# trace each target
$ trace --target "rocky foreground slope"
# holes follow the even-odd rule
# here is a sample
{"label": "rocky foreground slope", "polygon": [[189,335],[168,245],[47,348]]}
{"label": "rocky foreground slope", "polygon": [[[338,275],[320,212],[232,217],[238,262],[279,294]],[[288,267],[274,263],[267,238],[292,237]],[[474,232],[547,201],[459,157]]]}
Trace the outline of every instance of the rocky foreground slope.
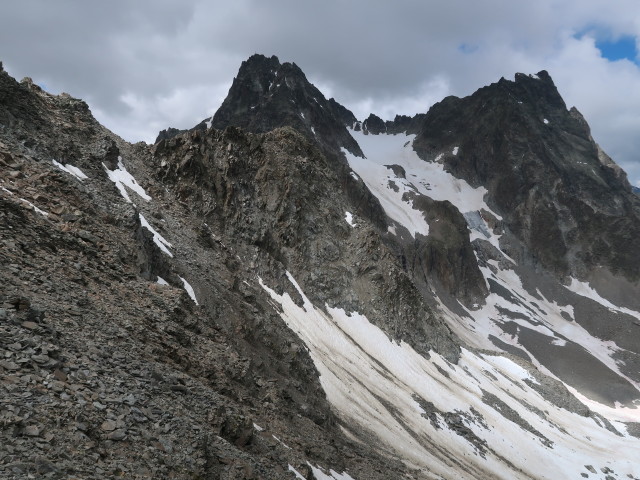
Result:
{"label": "rocky foreground slope", "polygon": [[7,478],[209,478],[213,479],[566,478],[639,478],[640,320],[635,258],[639,205],[620,169],[597,147],[577,110],[567,110],[546,72],[498,82],[465,99],[448,98],[424,114],[384,122],[373,114],[363,122],[310,84],[297,66],[257,55],[244,62],[220,110],[189,131],[164,130],[155,145],[129,144],[95,122],[86,104],[67,95],[51,96],[26,79],[19,83],[0,70],[0,349],[0,474]]}

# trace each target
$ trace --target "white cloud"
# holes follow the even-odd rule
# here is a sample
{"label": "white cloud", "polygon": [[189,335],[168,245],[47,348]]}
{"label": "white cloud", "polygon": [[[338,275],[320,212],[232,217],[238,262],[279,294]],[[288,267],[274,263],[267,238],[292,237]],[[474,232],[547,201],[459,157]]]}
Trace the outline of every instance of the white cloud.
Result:
{"label": "white cloud", "polygon": [[62,0],[53,4],[47,0],[26,0],[5,5],[0,20],[0,43],[5,66],[15,77],[30,76],[54,92],[65,91],[87,100],[95,114],[117,133],[129,140],[154,139],[156,131],[169,126],[187,127],[202,119],[218,106],[242,60],[257,52],[296,62],[318,86],[363,118],[369,109],[386,119],[397,113],[414,114],[448,94],[463,96],[504,76],[512,79],[515,72],[549,71],[568,105],[575,105],[592,125],[594,138],[629,172],[634,183],[640,176],[637,133],[640,129],[640,69],[629,61],[610,62],[599,55],[593,36],[640,36],[640,8],[636,0],[542,0],[534,2],[481,1],[419,2],[408,0],[381,2],[327,0],[323,2],[237,0],[233,2],[142,0],[133,3],[115,0],[107,5]]}
{"label": "white cloud", "polygon": [[116,132],[120,130],[126,132],[125,139],[134,142],[142,140],[148,143],[153,143],[159,131],[170,126],[176,128],[184,129],[191,128],[205,118],[214,114],[226,95],[230,85],[225,83],[218,85],[200,85],[187,89],[180,88],[172,90],[168,95],[158,95],[150,98],[131,91],[122,95],[120,100],[128,109],[128,114],[123,116],[117,115],[98,109],[93,110],[94,116],[106,126]]}

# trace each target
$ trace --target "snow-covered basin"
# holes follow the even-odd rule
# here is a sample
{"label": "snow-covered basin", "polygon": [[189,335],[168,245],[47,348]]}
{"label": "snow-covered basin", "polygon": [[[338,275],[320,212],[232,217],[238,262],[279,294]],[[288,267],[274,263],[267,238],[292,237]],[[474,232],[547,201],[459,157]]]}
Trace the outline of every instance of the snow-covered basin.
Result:
{"label": "snow-covered basin", "polygon": [[[613,421],[622,436],[618,436],[601,427],[593,420],[558,408],[546,401],[523,380],[534,381],[527,371],[507,358],[463,350],[459,364],[451,365],[433,351],[429,359],[418,354],[407,344],[390,341],[386,334],[360,314],[326,306],[325,311],[314,306],[292,276],[288,274],[290,280],[303,298],[304,306],[299,308],[287,294],[279,295],[259,279],[261,285],[274,301],[282,306],[282,318],[307,346],[320,375],[320,381],[330,403],[344,420],[349,434],[356,435],[347,426],[353,425],[379,438],[381,448],[402,456],[414,468],[428,468],[431,473],[446,478],[580,478],[580,473],[588,473],[584,465],[610,468],[621,478],[629,474],[639,477],[640,469],[637,460],[640,440],[628,435],[623,424]],[[418,401],[431,402],[439,412],[457,412],[465,415],[464,425],[489,446],[482,457],[474,445],[448,427],[440,414],[436,414],[440,428],[434,428]],[[503,416],[500,410],[482,401],[487,394],[497,397],[532,428],[525,429]],[[539,431],[552,446],[533,433]],[[604,474],[590,474],[590,478],[604,478]],[[357,478],[357,472],[350,472],[352,477]]]}
{"label": "snow-covered basin", "polygon": [[[440,162],[427,162],[419,158],[413,148],[414,135],[396,134],[366,135],[362,132],[350,131],[364,152],[366,158],[361,158],[343,150],[352,169],[365,183],[370,190],[378,199],[389,217],[407,228],[412,235],[421,234],[428,235],[428,225],[421,211],[414,209],[411,201],[402,199],[404,194],[412,192],[425,195],[435,200],[447,200],[457,207],[460,212],[475,212],[482,209],[492,212],[483,199],[487,189],[471,187],[466,181],[457,178],[445,171]],[[406,171],[406,178],[397,177],[388,166],[399,165]],[[495,218],[502,218],[494,212]]]}

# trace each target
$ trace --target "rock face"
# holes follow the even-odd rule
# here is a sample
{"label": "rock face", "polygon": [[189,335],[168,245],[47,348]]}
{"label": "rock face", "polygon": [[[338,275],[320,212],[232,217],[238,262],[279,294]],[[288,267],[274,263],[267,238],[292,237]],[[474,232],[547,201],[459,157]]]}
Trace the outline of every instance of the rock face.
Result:
{"label": "rock face", "polygon": [[[354,153],[361,154],[359,147],[345,128],[346,125],[352,126],[355,121],[354,114],[331,98],[328,102],[322,93],[306,79],[305,75],[295,63],[281,63],[275,55],[269,58],[256,53],[242,64],[225,100],[214,116],[198,124],[194,129],[206,129],[208,125],[218,129],[235,126],[254,133],[264,133],[283,126],[293,127],[307,137],[329,151],[339,152],[342,147]],[[173,136],[181,130],[169,129],[160,133],[156,141]]]}
{"label": "rock face", "polygon": [[321,92],[307,80],[305,75],[295,63],[280,63],[276,56],[269,58],[256,54],[242,64],[225,100],[212,119],[212,127],[220,129],[230,126],[237,126],[251,132],[260,133],[267,132],[282,126],[290,126],[301,132],[310,139],[318,141],[324,147],[337,151],[342,147],[354,153],[361,153],[357,144],[347,132],[345,125],[350,125],[353,114],[336,102],[327,101]]}
{"label": "rock face", "polygon": [[[637,450],[637,426],[623,409],[610,421],[595,410],[598,404],[633,406],[640,397],[636,263],[631,253],[637,242],[637,202],[621,171],[591,139],[587,124],[575,109],[568,112],[546,72],[493,84],[464,99],[447,98],[424,114],[385,121],[372,114],[362,122],[334,99],[326,100],[295,64],[256,54],[244,62],[219,112],[188,131],[163,130],[154,146],[127,143],[97,123],[85,103],[65,95],[51,96],[27,79],[19,83],[0,69],[0,418],[0,476],[58,478],[364,479],[415,478],[572,478],[605,468],[612,474],[638,479]],[[532,361],[561,380],[544,375]]]}
{"label": "rock face", "polygon": [[[370,319],[397,338],[405,340],[424,353],[432,349],[455,361],[459,350],[447,327],[433,316],[405,272],[399,266],[391,251],[371,228],[352,229],[344,219],[345,211],[352,209],[349,198],[341,189],[338,175],[333,170],[333,165],[319,149],[292,128],[277,129],[267,134],[248,134],[237,128],[230,127],[223,131],[192,132],[187,138],[179,137],[155,144],[154,162],[158,167],[158,178],[166,185],[174,185],[179,199],[192,205],[209,228],[246,245],[259,276],[268,278],[280,270],[274,280],[283,281],[284,268],[293,274],[302,285],[314,284],[309,296],[315,304],[339,305],[355,311],[365,312]],[[400,312],[391,323],[389,317],[379,313],[391,310]],[[257,266],[264,262],[264,273]]]}
{"label": "rock face", "polygon": [[625,175],[601,150],[591,137],[588,126],[575,107],[568,111],[547,71],[533,75],[517,74],[514,82],[503,79],[463,99],[449,97],[432,107],[424,119],[415,143],[416,150],[423,158],[433,160],[439,151],[459,149],[458,155],[447,154],[441,159],[454,175],[466,180],[472,185],[481,185],[488,189],[490,200],[498,211],[505,216],[505,226],[529,248],[535,261],[559,275],[586,277],[595,267],[603,267],[631,282],[640,280],[640,258],[636,255],[634,239],[640,234],[640,201],[631,191]]}

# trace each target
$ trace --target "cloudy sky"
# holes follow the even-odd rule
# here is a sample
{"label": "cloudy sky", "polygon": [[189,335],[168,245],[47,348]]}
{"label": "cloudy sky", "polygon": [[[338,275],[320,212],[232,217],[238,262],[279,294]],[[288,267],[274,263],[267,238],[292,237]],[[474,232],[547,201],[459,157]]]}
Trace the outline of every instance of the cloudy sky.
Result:
{"label": "cloudy sky", "polygon": [[633,184],[640,182],[640,0],[394,0],[308,0],[237,0],[217,1],[193,0],[79,1],[24,0],[3,3],[0,13],[0,59],[9,73],[19,79],[28,75],[51,93],[67,92],[88,102],[96,118],[127,140],[153,142],[158,131],[169,126],[187,128],[213,113],[221,103],[242,60],[254,53],[278,56],[281,61],[294,61],[328,97],[333,96],[362,119],[371,111],[388,120],[395,115],[422,112],[448,94],[463,96],[502,77],[512,79],[515,72],[534,73],[545,68],[549,71],[569,107],[575,105],[590,123],[595,140],[627,171]]}

